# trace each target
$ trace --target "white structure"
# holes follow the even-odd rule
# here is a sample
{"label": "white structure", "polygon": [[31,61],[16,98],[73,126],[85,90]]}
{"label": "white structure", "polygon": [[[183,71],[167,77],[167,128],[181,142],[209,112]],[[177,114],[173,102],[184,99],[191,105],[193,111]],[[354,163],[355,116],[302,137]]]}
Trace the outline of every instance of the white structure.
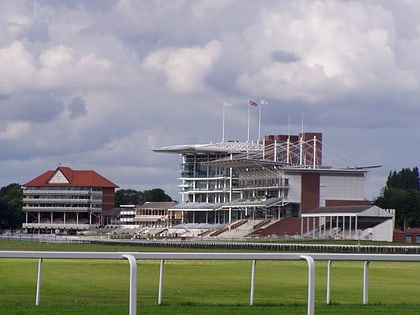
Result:
{"label": "white structure", "polygon": [[255,217],[271,217],[280,218],[286,216],[298,217],[303,213],[314,208],[331,204],[345,204],[349,202],[367,203],[364,197],[364,181],[369,168],[338,168],[322,165],[322,133],[307,133],[296,136],[268,136],[260,143],[223,142],[198,145],[183,145],[164,147],[154,151],[158,152],[175,153],[182,155],[182,162],[180,172],[180,185],[181,203],[176,208],[184,212],[183,220],[187,223],[205,222],[225,223],[251,215]]}
{"label": "white structure", "polygon": [[[307,133],[296,135],[268,135],[259,143],[226,142],[197,145],[181,145],[165,147],[155,150],[156,152],[175,153],[182,155],[182,162],[180,172],[180,192],[182,202],[169,210],[182,212],[182,223],[230,224],[237,220],[272,220],[272,226],[266,228],[259,236],[284,235],[315,235],[314,231],[325,225],[323,216],[312,214],[312,210],[320,207],[361,206],[367,207],[369,203],[365,198],[365,179],[368,172],[373,167],[336,167],[323,165],[322,133]],[[382,240],[392,240],[392,228],[387,223],[381,228],[376,230],[370,237]],[[281,221],[288,216],[287,227],[275,221]],[[320,217],[318,221],[312,220],[313,216]],[[393,213],[387,211],[388,215],[393,218]]]}
{"label": "white structure", "polygon": [[368,205],[366,206],[351,206],[319,207],[301,215],[306,219],[306,231],[311,231],[306,234],[315,238],[354,239],[352,240],[392,241],[394,226],[395,210],[385,210],[375,206]]}

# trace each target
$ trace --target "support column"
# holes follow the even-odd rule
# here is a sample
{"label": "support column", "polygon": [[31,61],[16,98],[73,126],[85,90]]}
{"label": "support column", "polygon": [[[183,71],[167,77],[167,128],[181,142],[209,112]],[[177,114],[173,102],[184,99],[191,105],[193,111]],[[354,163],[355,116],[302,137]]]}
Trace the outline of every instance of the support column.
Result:
{"label": "support column", "polygon": [[307,217],[306,220],[306,233],[309,233],[309,225],[310,217]]}
{"label": "support column", "polygon": [[355,238],[356,236],[358,240],[360,240],[360,236],[358,237],[359,234],[357,233],[358,229],[358,218],[356,214],[355,219]]}
{"label": "support column", "polygon": [[315,232],[316,234],[315,226],[316,228],[315,221],[315,217],[312,217],[313,229],[313,233],[312,231],[313,237],[314,239],[316,237]]}
{"label": "support column", "polygon": [[[304,223],[303,220],[304,222],[304,217],[301,217],[301,222],[300,226],[301,224],[300,229],[300,235],[302,239],[303,236],[303,227]],[[279,211],[280,213],[280,210]]]}
{"label": "support column", "polygon": [[352,222],[352,218],[353,217],[349,216],[349,236],[351,241],[352,237],[352,224],[351,220]]}

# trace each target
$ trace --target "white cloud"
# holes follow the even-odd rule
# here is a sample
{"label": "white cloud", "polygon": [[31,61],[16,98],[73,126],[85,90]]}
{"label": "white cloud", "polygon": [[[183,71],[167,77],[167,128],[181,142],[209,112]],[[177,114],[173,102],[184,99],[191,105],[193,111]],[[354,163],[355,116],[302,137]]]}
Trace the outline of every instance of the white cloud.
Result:
{"label": "white cloud", "polygon": [[26,122],[20,121],[16,121],[14,122],[10,122],[6,124],[6,127],[4,131],[0,131],[0,140],[17,140],[21,137],[28,133],[30,130],[30,124]]}
{"label": "white cloud", "polygon": [[32,56],[25,48],[22,42],[18,41],[15,41],[6,47],[0,49],[0,74],[0,94],[4,93],[4,94],[16,92],[23,89],[27,89],[31,87],[33,83],[37,84],[36,80],[33,80],[36,75],[36,67]]}
{"label": "white cloud", "polygon": [[207,75],[211,72],[214,64],[221,53],[223,48],[219,41],[214,40],[208,43],[204,46],[199,47],[163,49],[151,53],[144,59],[144,69],[157,71],[163,74],[166,85],[172,92],[182,94],[190,94],[203,92],[206,88],[205,80]]}
{"label": "white cloud", "polygon": [[[394,50],[395,42],[395,28],[391,14],[379,6],[354,2],[332,1],[316,1],[312,2],[300,1],[294,3],[292,11],[276,10],[265,10],[257,21],[243,33],[249,48],[248,57],[253,63],[250,71],[245,71],[238,77],[237,86],[244,92],[250,90],[279,99],[294,99],[311,102],[324,101],[335,97],[339,94],[366,90],[372,88],[386,90],[414,90],[417,86],[417,81],[412,71],[400,67]],[[299,57],[295,62],[282,63],[269,58],[272,51],[285,51]]]}

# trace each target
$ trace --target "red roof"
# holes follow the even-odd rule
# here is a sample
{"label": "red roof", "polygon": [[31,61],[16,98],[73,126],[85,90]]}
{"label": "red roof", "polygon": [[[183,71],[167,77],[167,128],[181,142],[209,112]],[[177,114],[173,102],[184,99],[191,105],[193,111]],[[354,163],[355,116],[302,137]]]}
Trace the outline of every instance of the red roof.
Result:
{"label": "red roof", "polygon": [[[118,186],[96,172],[92,170],[73,170],[68,167],[59,167],[55,170],[50,170],[22,185],[25,187],[60,186],[67,186],[90,187],[99,187],[114,188],[118,188]],[[50,180],[59,170],[64,176],[68,183],[49,183]]]}

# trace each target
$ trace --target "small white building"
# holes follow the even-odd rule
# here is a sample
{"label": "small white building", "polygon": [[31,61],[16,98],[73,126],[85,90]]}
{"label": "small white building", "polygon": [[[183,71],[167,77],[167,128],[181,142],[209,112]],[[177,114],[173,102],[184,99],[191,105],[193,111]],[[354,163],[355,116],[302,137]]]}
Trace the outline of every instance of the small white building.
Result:
{"label": "small white building", "polygon": [[395,217],[395,210],[391,209],[383,209],[376,206],[369,205],[361,206],[341,206],[319,207],[302,214],[302,224],[306,223],[306,228],[302,226],[301,231],[311,231],[302,236],[314,238],[327,238],[342,239],[361,240],[384,241],[393,242],[393,236]]}

